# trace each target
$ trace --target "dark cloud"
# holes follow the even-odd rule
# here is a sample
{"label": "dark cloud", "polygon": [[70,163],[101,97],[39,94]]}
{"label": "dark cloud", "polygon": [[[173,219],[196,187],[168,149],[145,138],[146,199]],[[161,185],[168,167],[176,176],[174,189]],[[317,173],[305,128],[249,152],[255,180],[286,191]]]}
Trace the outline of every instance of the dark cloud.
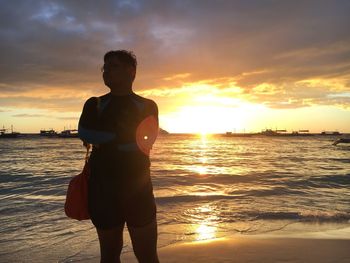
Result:
{"label": "dark cloud", "polygon": [[13,117],[28,118],[34,118],[43,117],[47,117],[50,115],[38,114],[15,114],[11,116]]}
{"label": "dark cloud", "polygon": [[[255,87],[265,83],[280,87],[281,92],[272,94],[268,98],[257,93],[255,98],[266,105],[285,105],[285,98],[281,96],[287,87],[299,81],[310,79],[340,79],[344,90],[350,90],[350,37],[349,33],[350,17],[350,1],[128,1],[70,1],[1,1],[0,20],[0,88],[2,92],[17,94],[30,90],[35,86],[65,90],[71,87],[79,90],[101,88],[102,84],[99,70],[104,52],[113,49],[130,49],[135,51],[139,61],[138,75],[135,85],[137,89],[142,90],[169,85],[167,78],[178,74],[191,73],[184,81],[201,81],[205,79],[234,78],[237,84],[250,94],[249,98],[254,100]],[[46,107],[63,110],[62,104],[70,110],[81,102],[73,98],[38,100],[21,96],[1,99],[0,103],[37,107]],[[322,89],[306,98],[301,98],[298,86],[290,96],[291,101],[296,100],[293,106],[307,105],[299,100],[311,99],[316,103],[338,103],[339,98],[319,100],[319,96],[327,98],[330,87]],[[258,74],[248,74],[253,72],[262,72]]]}
{"label": "dark cloud", "polygon": [[78,117],[53,117],[52,115],[46,114],[28,114],[22,113],[24,114],[16,114],[12,115],[12,117],[27,118],[47,118],[51,119],[53,118],[61,120],[76,121],[78,120]]}
{"label": "dark cloud", "polygon": [[17,96],[12,97],[0,97],[0,103],[1,107],[6,108],[15,107],[17,108],[44,109],[57,112],[57,113],[64,112],[77,112],[81,110],[84,104],[85,98],[47,98],[33,97]]}
{"label": "dark cloud", "polygon": [[64,120],[74,121],[78,121],[78,117],[57,117],[57,119]]}

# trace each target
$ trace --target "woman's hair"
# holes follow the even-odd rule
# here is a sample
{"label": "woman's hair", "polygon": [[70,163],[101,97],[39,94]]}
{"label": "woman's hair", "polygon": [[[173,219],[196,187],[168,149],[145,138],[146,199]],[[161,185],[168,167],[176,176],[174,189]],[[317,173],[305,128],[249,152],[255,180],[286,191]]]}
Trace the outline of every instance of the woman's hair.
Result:
{"label": "woman's hair", "polygon": [[131,51],[123,50],[117,50],[115,51],[111,51],[107,52],[104,56],[104,62],[109,59],[113,57],[114,57],[118,58],[121,62],[127,65],[129,65],[135,68],[135,70],[137,66],[137,62],[135,54]]}

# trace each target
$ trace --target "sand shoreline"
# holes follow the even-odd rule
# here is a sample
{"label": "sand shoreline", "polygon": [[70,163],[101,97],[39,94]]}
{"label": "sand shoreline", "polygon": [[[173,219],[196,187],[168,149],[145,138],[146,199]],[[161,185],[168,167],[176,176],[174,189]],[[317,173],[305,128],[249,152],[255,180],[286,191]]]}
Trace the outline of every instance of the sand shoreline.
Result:
{"label": "sand shoreline", "polygon": [[[159,257],[161,263],[199,262],[204,263],[228,262],[247,263],[272,263],[276,262],[301,263],[346,263],[350,262],[350,228],[348,223],[344,225],[339,225],[336,229],[316,231],[297,231],[294,229],[291,231],[279,231],[256,235],[236,234],[225,237],[201,241],[181,242],[166,246],[158,249]],[[133,252],[124,252],[121,257],[122,262],[138,263]],[[97,255],[96,257],[79,261],[78,262],[96,263],[100,261]],[[306,224],[300,224],[297,229],[299,229]]]}
{"label": "sand shoreline", "polygon": [[[161,262],[167,262],[171,263],[180,262],[268,262],[296,262],[341,263],[350,262],[350,239],[303,238],[287,237],[242,236],[217,239],[208,241],[204,241],[176,244],[159,249],[159,257]],[[137,262],[132,253],[127,253],[122,256],[122,262]]]}
{"label": "sand shoreline", "polygon": [[[262,234],[235,234],[224,237],[207,240],[181,242],[166,246],[158,249],[159,257],[161,263],[199,262],[204,263],[219,263],[223,262],[252,263],[272,263],[276,262],[291,263],[346,263],[350,262],[350,228],[348,223],[344,224],[337,224],[336,228],[325,230],[322,226],[315,225],[313,231],[310,231],[310,226],[304,223],[300,223],[290,228]],[[121,258],[121,262],[138,263],[133,252],[123,252]],[[96,257],[73,262],[79,262],[98,263],[100,258],[96,255]]]}
{"label": "sand shoreline", "polygon": [[[208,243],[200,242],[189,244],[185,244],[165,249],[160,252],[161,258],[168,259],[163,262],[255,262],[350,262],[350,253],[348,249],[350,244],[350,240],[307,239],[295,238],[244,238],[240,237],[213,241]],[[171,259],[174,254],[178,256]]]}

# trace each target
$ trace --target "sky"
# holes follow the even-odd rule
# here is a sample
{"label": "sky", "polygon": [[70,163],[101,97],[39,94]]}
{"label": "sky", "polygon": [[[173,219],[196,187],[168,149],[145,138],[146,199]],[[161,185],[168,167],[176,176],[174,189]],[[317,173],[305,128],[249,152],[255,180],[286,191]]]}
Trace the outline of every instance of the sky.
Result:
{"label": "sky", "polygon": [[158,103],[160,126],[169,132],[186,133],[254,132],[269,128],[293,131],[307,128],[310,132],[331,131],[350,132],[350,1],[266,1],[262,0],[218,1],[143,1],[131,0],[109,1],[16,1],[0,1],[0,125],[21,132],[37,132],[41,129],[53,129],[60,131],[66,128],[76,128],[84,102],[91,96],[97,96],[110,92],[103,83],[100,69],[103,63],[103,56],[107,51],[121,49],[131,50],[136,54],[138,62],[137,75],[133,88],[134,92]]}

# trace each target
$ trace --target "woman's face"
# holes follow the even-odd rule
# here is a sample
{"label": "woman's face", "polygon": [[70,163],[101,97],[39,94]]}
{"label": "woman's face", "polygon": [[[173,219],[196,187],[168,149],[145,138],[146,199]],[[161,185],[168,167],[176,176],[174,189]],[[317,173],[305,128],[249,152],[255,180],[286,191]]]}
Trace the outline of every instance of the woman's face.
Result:
{"label": "woman's face", "polygon": [[111,88],[121,86],[126,84],[130,84],[133,81],[134,77],[135,71],[132,67],[121,62],[118,58],[114,57],[112,57],[105,61],[105,63],[102,69],[103,71],[103,78],[105,85]]}

